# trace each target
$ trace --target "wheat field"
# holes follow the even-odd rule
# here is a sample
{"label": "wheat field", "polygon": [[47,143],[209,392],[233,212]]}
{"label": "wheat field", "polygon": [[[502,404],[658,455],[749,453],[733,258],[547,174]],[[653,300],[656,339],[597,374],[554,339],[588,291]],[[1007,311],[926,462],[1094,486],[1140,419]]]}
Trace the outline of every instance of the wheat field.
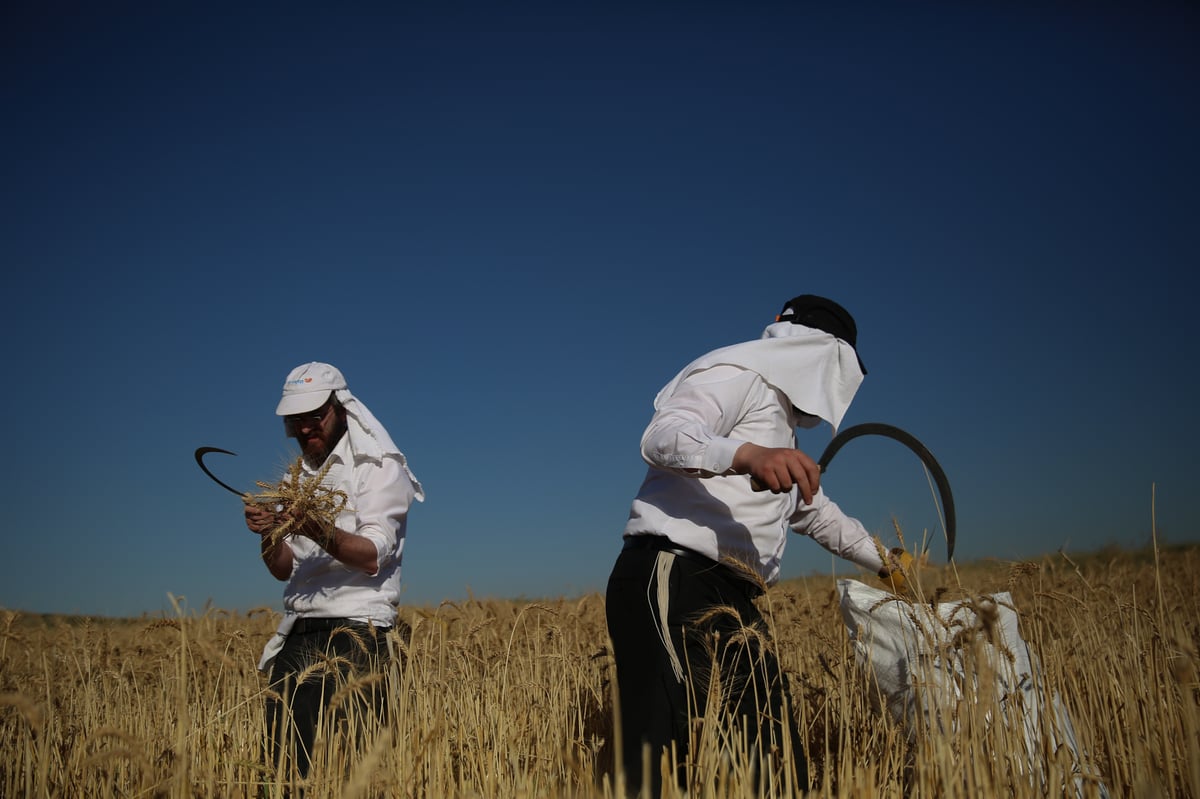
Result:
{"label": "wheat field", "polygon": [[[812,785],[756,784],[751,768],[729,748],[733,724],[710,719],[698,725],[685,788],[690,796],[940,797],[1029,796],[1200,797],[1200,717],[1197,650],[1200,645],[1200,547],[1151,547],[1143,552],[1108,550],[1074,558],[1060,553],[1021,563],[985,562],[922,570],[916,602],[932,602],[1009,590],[1020,616],[1021,634],[1040,660],[1045,691],[1057,693],[1074,725],[1082,758],[1048,743],[1038,755],[1041,778],[1032,781],[1014,751],[1013,735],[988,712],[962,712],[952,735],[928,730],[914,737],[879,708],[877,693],[854,660],[832,576],[789,581],[773,588],[761,600],[792,688]],[[277,617],[269,609],[240,614],[209,608],[162,618],[114,619],[39,616],[0,610],[0,797],[293,797],[288,778],[262,766],[264,678],[254,666]],[[401,656],[385,679],[388,717],[356,738],[333,726],[321,732],[305,797],[602,797],[626,795],[613,761],[613,664],[607,642],[602,595],[540,601],[470,601],[400,609],[412,629],[409,640],[391,639]],[[348,683],[332,701],[343,706],[362,686]]]}

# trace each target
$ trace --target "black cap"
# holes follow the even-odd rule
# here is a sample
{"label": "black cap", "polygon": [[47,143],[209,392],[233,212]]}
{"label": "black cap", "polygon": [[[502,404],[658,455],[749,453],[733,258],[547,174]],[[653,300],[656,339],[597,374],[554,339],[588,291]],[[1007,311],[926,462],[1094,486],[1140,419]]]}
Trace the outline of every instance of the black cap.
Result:
{"label": "black cap", "polygon": [[848,343],[854,348],[863,375],[868,372],[857,352],[857,329],[853,317],[839,304],[831,300],[814,295],[804,294],[788,300],[775,321],[785,321],[824,331]]}

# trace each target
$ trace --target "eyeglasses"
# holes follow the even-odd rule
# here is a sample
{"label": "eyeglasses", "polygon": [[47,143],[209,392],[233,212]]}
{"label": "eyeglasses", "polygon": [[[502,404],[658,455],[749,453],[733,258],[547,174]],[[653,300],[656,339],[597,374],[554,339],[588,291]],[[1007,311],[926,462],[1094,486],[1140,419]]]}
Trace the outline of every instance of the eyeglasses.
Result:
{"label": "eyeglasses", "polygon": [[289,430],[297,430],[301,428],[311,426],[311,427],[320,426],[324,421],[329,411],[334,405],[331,401],[316,410],[308,413],[288,415],[284,417],[284,426]]}

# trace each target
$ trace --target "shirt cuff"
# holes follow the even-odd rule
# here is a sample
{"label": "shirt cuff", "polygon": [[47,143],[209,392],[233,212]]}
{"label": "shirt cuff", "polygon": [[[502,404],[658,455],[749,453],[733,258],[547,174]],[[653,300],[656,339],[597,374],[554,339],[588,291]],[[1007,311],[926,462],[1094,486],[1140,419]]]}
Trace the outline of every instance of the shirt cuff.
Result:
{"label": "shirt cuff", "polygon": [[726,438],[713,438],[707,446],[704,457],[705,464],[703,468],[707,471],[717,475],[723,475],[730,472],[735,453],[745,442],[741,440]]}

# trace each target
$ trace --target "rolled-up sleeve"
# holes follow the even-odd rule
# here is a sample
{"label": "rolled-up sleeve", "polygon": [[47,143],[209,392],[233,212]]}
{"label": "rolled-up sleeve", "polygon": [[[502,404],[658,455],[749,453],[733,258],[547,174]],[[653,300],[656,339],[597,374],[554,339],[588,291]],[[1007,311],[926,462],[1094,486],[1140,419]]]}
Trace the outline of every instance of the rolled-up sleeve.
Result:
{"label": "rolled-up sleeve", "polygon": [[380,464],[356,470],[357,489],[354,501],[355,528],[353,532],[370,540],[376,546],[378,567],[383,568],[401,556],[406,529],[407,514],[415,497],[415,490],[404,468],[393,458],[385,457]]}

